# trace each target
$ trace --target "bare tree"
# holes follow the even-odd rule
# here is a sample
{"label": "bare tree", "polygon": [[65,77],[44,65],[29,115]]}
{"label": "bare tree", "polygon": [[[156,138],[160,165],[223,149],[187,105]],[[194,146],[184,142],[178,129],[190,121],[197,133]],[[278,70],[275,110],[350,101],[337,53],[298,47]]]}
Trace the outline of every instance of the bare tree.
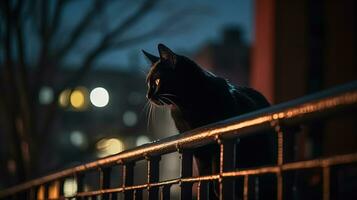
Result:
{"label": "bare tree", "polygon": [[[51,127],[58,110],[55,100],[47,108],[44,114],[44,121],[38,122],[39,102],[37,97],[42,85],[50,83],[52,78],[58,73],[65,58],[74,49],[78,46],[80,40],[86,34],[97,31],[96,24],[99,19],[104,16],[108,7],[116,1],[112,0],[92,0],[87,10],[82,11],[84,15],[75,26],[66,31],[65,38],[61,44],[56,43],[59,33],[64,26],[63,15],[70,5],[78,1],[75,0],[55,0],[51,1],[45,0],[19,0],[15,1],[3,0],[0,4],[0,44],[1,72],[0,89],[2,93],[0,97],[1,125],[3,125],[2,131],[6,133],[4,137],[6,141],[12,141],[2,147],[1,152],[9,155],[0,156],[10,158],[11,162],[7,159],[0,160],[0,177],[15,179],[14,183],[31,178],[37,175],[38,159],[43,149],[41,143],[45,143],[51,135]],[[172,34],[172,28],[176,27],[179,21],[196,12],[198,10],[177,10],[172,12],[149,30],[129,36],[128,32],[138,23],[151,13],[161,1],[155,0],[143,0],[139,1],[125,1],[121,3],[125,10],[131,8],[132,12],[124,17],[117,17],[121,20],[113,27],[101,31],[101,37],[96,45],[88,51],[82,63],[71,76],[66,78],[62,83],[54,85],[54,98],[57,99],[61,91],[69,87],[74,87],[86,74],[93,66],[95,61],[101,56],[109,52],[143,42],[164,34]],[[29,57],[34,57],[34,53],[28,52],[28,40],[38,40],[39,53],[30,61]],[[28,34],[28,30],[32,30],[32,34]],[[9,177],[12,172],[13,176]]]}

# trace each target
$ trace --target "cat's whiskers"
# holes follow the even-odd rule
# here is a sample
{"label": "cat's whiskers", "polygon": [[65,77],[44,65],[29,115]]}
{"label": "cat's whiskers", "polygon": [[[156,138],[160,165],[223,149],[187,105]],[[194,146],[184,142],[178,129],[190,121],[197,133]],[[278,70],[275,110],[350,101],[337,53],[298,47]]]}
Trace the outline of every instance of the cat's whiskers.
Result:
{"label": "cat's whiskers", "polygon": [[[153,117],[152,120],[154,125],[155,123],[156,121],[157,123],[157,114],[158,108],[161,106],[157,104],[152,104],[154,105],[153,108]],[[160,99],[158,99],[159,101],[160,103]]]}
{"label": "cat's whiskers", "polygon": [[162,106],[168,106],[168,104],[166,104],[160,97],[158,98],[159,102],[163,104]]}
{"label": "cat's whiskers", "polygon": [[149,112],[148,117],[147,130],[150,131],[150,128],[152,124],[151,125],[152,121],[152,110],[153,106],[152,102],[149,101]]}
{"label": "cat's whiskers", "polygon": [[[178,109],[180,110],[176,103],[170,99],[164,96],[161,96],[162,99],[163,97],[163,99],[168,101],[169,102]],[[166,104],[169,106],[171,105]]]}
{"label": "cat's whiskers", "polygon": [[176,97],[178,96],[171,94],[165,93],[163,94],[159,94],[162,96],[169,96]]}
{"label": "cat's whiskers", "polygon": [[142,109],[141,108],[140,117],[142,117],[142,116],[145,111],[145,115],[147,118],[148,111],[149,101],[146,101],[146,102]]}

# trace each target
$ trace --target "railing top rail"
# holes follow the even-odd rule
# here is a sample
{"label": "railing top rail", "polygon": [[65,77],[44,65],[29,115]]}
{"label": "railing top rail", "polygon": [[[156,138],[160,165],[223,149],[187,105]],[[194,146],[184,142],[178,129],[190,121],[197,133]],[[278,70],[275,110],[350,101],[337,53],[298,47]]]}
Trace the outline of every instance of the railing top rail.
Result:
{"label": "railing top rail", "polygon": [[229,137],[236,136],[240,134],[250,134],[254,131],[270,127],[271,122],[278,120],[282,123],[294,123],[304,118],[304,119],[318,115],[322,116],[327,113],[352,106],[357,105],[357,81],[338,87],[314,94],[292,101],[274,106],[261,110],[229,119],[192,131],[163,139],[155,142],[122,152],[118,154],[74,167],[23,183],[7,189],[0,191],[0,198],[24,190],[49,182],[62,179],[89,170],[104,167],[108,165],[119,164],[136,160],[143,159],[147,156],[160,155],[176,151],[182,148],[192,148],[212,142],[218,137]]}

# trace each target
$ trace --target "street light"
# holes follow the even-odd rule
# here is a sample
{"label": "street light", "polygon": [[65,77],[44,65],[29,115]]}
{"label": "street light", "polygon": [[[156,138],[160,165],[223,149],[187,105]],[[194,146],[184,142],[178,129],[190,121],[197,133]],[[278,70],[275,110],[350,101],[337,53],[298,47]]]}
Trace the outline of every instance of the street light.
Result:
{"label": "street light", "polygon": [[97,107],[103,107],[107,105],[109,101],[109,94],[107,90],[105,88],[101,87],[96,87],[98,88],[94,88],[90,93],[90,100],[93,105]]}

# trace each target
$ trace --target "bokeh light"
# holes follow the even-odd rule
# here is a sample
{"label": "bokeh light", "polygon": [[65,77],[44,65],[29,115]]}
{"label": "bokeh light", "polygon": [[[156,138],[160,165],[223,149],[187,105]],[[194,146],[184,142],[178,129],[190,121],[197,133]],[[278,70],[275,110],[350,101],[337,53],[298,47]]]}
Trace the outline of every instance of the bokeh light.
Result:
{"label": "bokeh light", "polygon": [[77,109],[80,109],[84,107],[85,103],[85,95],[83,91],[78,89],[76,89],[71,93],[70,98],[70,102],[73,107]]}
{"label": "bokeh light", "polygon": [[136,140],[136,146],[141,146],[142,145],[150,142],[150,140],[147,136],[143,135],[139,136]]}
{"label": "bokeh light", "polygon": [[63,189],[63,193],[65,197],[67,197],[74,196],[77,192],[78,187],[77,185],[77,181],[75,179],[71,178],[64,180]]}
{"label": "bokeh light", "polygon": [[128,110],[130,111],[125,111],[123,115],[123,122],[125,125],[130,127],[133,126],[137,123],[138,119],[137,114],[135,112]]}
{"label": "bokeh light", "polygon": [[59,97],[58,102],[61,107],[67,107],[69,103],[70,90],[68,89],[65,90],[61,92]]}
{"label": "bokeh light", "polygon": [[86,148],[88,143],[87,144],[87,139],[85,135],[84,135],[82,131],[74,130],[76,131],[72,131],[70,135],[70,141],[74,146],[82,148]]}
{"label": "bokeh light", "polygon": [[39,102],[42,104],[46,104],[44,105],[51,103],[53,100],[53,95],[54,97],[53,90],[49,87],[45,86],[41,88],[39,92]]}
{"label": "bokeh light", "polygon": [[109,94],[107,90],[105,88],[101,87],[96,87],[98,88],[94,88],[90,93],[90,100],[93,105],[97,107],[103,107],[107,105],[109,101]]}
{"label": "bokeh light", "polygon": [[124,144],[120,139],[116,138],[106,138],[99,140],[96,145],[97,151],[97,156],[101,158],[107,156],[116,154],[124,150]]}

